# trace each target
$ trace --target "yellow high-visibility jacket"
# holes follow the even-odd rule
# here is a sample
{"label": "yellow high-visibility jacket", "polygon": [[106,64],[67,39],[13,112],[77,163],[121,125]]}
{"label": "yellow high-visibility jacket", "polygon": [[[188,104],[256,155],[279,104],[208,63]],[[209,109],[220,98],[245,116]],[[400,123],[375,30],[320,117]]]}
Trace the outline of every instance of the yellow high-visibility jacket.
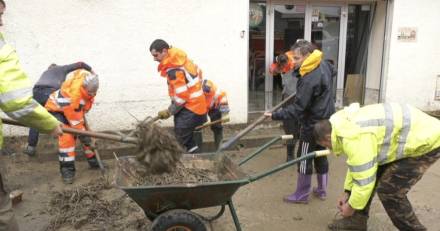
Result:
{"label": "yellow high-visibility jacket", "polygon": [[420,156],[440,147],[440,121],[413,107],[405,104],[395,104],[391,103],[370,105],[360,108],[357,102],[334,114],[330,119],[332,126],[331,143],[332,141],[332,151],[337,155],[344,153],[348,156],[347,161],[348,169],[343,189],[351,191],[349,203],[354,209],[363,209],[371,196],[376,182],[376,175],[378,166],[396,161],[404,158]]}
{"label": "yellow high-visibility jacket", "polygon": [[[14,48],[5,42],[0,32],[0,109],[10,117],[22,123],[27,126],[35,128],[43,132],[49,132],[55,128],[59,123],[57,120],[32,98],[32,92],[31,83],[19,64],[19,60]],[[0,147],[2,146],[3,138],[1,127],[2,124],[0,120]]]}

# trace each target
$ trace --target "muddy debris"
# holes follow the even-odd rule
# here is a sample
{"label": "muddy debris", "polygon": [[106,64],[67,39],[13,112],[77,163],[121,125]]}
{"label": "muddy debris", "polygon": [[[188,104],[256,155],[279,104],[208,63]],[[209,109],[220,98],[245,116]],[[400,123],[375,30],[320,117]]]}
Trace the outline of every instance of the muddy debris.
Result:
{"label": "muddy debris", "polygon": [[176,139],[175,136],[165,129],[154,123],[155,122],[151,120],[146,122],[138,124],[134,135],[139,139],[140,143],[138,146],[137,155],[137,159],[146,166],[149,173],[154,174],[168,173],[173,171],[176,167],[184,151]]}
{"label": "muddy debris", "polygon": [[112,188],[109,182],[104,179],[98,179],[83,185],[77,186],[71,189],[54,192],[46,212],[50,214],[52,218],[45,230],[48,231],[58,230],[61,228],[69,227],[78,230],[147,230],[147,223],[142,210],[132,201],[128,197],[125,193],[118,189]]}
{"label": "muddy debris", "polygon": [[170,172],[159,174],[150,174],[146,166],[133,159],[129,159],[125,161],[121,161],[120,165],[120,169],[125,175],[129,177],[130,185],[133,186],[160,185],[185,184],[190,183],[194,183],[196,184],[201,183],[214,182],[219,180],[218,174],[215,169],[199,168],[185,166],[181,161],[177,162],[176,167]]}

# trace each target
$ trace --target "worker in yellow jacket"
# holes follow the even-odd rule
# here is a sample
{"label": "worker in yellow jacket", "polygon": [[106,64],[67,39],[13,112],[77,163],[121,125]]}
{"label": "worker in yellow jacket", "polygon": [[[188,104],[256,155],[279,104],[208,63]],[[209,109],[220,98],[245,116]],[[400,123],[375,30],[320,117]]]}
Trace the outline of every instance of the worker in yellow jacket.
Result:
{"label": "worker in yellow jacket", "polygon": [[[5,42],[0,32],[0,109],[10,117],[18,121],[27,126],[38,129],[39,131],[61,136],[62,132],[60,123],[32,98],[32,94],[31,83],[19,64],[19,60],[14,48]],[[1,174],[0,175],[0,230],[8,230],[15,231],[19,229],[13,213],[10,198],[4,187]],[[0,0],[0,26],[2,26],[2,16],[6,6],[4,1]],[[0,148],[3,143],[1,129],[1,120],[0,123]]]}
{"label": "worker in yellow jacket", "polygon": [[417,218],[406,195],[412,186],[416,184],[431,165],[440,158],[440,121],[411,106],[404,104],[394,104],[390,103],[369,105],[362,108],[357,103],[349,106],[331,116],[330,120],[324,120],[317,123],[314,127],[314,133],[317,143],[331,150],[337,155],[344,153],[347,157],[348,168],[344,186],[345,192],[338,202],[338,207],[343,217],[328,225],[331,230],[367,230],[368,210],[375,190],[387,213],[396,227],[400,230],[427,230]]}

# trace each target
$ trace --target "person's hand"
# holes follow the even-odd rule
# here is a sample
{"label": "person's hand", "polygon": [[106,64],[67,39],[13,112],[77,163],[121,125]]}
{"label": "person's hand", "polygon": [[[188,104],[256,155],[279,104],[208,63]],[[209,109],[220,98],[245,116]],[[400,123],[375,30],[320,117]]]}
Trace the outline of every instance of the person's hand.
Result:
{"label": "person's hand", "polygon": [[346,202],[341,206],[340,211],[341,215],[344,217],[349,217],[353,215],[355,211],[356,210],[352,208],[348,202]]}
{"label": "person's hand", "polygon": [[337,204],[337,208],[341,211],[342,207],[346,202],[347,204],[347,202],[349,198],[349,193],[345,192],[338,198]]}
{"label": "person's hand", "polygon": [[160,119],[168,119],[171,115],[171,114],[168,109],[164,109],[164,110],[159,111],[157,115],[159,118]]}
{"label": "person's hand", "polygon": [[272,113],[270,112],[265,112],[264,115],[266,118],[271,118],[272,117]]}
{"label": "person's hand", "polygon": [[55,137],[61,136],[63,133],[62,128],[62,124],[60,123],[50,132],[50,136],[51,135]]}

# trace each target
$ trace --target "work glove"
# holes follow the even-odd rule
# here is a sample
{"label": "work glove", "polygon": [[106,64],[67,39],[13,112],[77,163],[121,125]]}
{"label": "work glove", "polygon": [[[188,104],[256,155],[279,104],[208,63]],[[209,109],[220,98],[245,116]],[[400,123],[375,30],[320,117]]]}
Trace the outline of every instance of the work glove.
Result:
{"label": "work glove", "polygon": [[171,115],[175,115],[176,114],[182,109],[183,109],[184,106],[182,105],[178,105],[174,102],[172,102],[168,108],[168,110]]}
{"label": "work glove", "polygon": [[91,147],[90,146],[92,145],[92,141],[91,137],[87,136],[83,136],[81,135],[78,137],[80,141],[83,145]]}
{"label": "work glove", "polygon": [[226,114],[229,113],[230,110],[228,104],[221,104],[219,107],[219,109],[222,114]]}
{"label": "work glove", "polygon": [[164,110],[159,111],[157,115],[159,118],[160,119],[168,119],[171,115],[171,114],[168,109],[164,109]]}

